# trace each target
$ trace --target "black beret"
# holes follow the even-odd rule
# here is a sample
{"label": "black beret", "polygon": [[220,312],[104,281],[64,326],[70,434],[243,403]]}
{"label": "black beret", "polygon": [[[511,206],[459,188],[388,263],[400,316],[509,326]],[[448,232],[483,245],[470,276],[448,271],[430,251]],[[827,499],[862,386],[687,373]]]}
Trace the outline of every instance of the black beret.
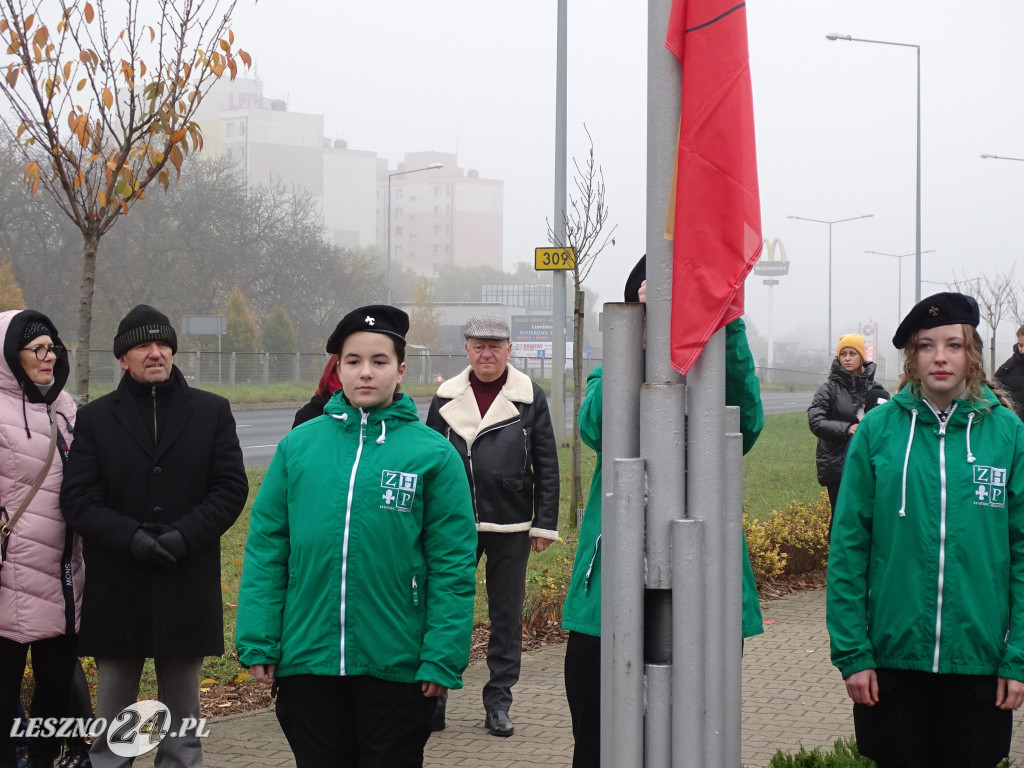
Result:
{"label": "black beret", "polygon": [[152,341],[164,341],[169,345],[173,355],[177,350],[177,339],[175,331],[166,315],[149,305],[141,304],[130,310],[120,323],[113,344],[113,355],[119,358],[132,348],[140,344]]}
{"label": "black beret", "polygon": [[627,279],[624,291],[624,302],[635,303],[639,302],[639,289],[642,283],[646,278],[646,254],[639,259]]}
{"label": "black beret", "polygon": [[975,299],[967,295],[951,292],[944,292],[925,298],[912,308],[900,324],[893,338],[893,344],[898,349],[904,348],[913,333],[919,330],[954,324],[967,324],[977,328],[980,320],[979,308]]}
{"label": "black beret", "polygon": [[387,334],[404,341],[409,328],[409,316],[403,311],[390,305],[369,305],[352,310],[339,322],[326,343],[326,351],[331,354],[340,354],[344,340],[351,334],[360,331]]}

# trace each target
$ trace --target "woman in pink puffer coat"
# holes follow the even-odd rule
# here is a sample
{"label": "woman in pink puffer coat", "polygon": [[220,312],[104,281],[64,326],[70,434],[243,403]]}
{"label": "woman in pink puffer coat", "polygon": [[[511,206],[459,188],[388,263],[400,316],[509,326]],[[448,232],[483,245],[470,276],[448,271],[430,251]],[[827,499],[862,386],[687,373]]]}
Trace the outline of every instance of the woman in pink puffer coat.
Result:
{"label": "woman in pink puffer coat", "polygon": [[[40,312],[28,310],[0,312],[0,337],[3,341],[3,354],[0,358],[0,522],[6,522],[13,516],[43,468],[50,443],[51,420],[59,427],[54,459],[39,490],[12,529],[0,571],[0,768],[13,764],[10,723],[17,706],[27,653],[31,649],[35,690],[30,709],[31,717],[61,717],[69,714],[72,678],[77,662],[77,636],[84,571],[79,537],[66,527],[58,506],[64,464],[74,429],[76,406],[70,395],[63,390],[69,374],[67,354],[51,321]],[[52,766],[60,747],[58,739],[37,737],[30,740],[28,766]]]}

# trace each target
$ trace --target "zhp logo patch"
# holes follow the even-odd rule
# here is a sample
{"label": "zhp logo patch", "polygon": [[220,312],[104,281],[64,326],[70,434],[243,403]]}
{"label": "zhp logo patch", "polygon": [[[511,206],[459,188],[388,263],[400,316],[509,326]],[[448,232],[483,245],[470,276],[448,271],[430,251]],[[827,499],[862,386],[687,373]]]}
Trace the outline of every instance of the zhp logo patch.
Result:
{"label": "zhp logo patch", "polygon": [[976,487],[974,493],[976,498],[975,505],[994,507],[1005,507],[1006,469],[986,466],[974,466],[974,482]]}
{"label": "zhp logo patch", "polygon": [[381,486],[383,490],[381,508],[405,512],[411,512],[415,497],[418,478],[418,474],[384,470],[381,479]]}

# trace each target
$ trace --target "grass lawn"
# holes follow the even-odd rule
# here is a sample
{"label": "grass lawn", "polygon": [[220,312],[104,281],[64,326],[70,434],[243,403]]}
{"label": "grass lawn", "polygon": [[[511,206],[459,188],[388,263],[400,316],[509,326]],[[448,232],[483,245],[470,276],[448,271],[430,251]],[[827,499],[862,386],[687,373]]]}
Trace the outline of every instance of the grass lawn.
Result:
{"label": "grass lawn", "polygon": [[774,510],[783,511],[791,501],[816,502],[825,489],[817,483],[815,460],[816,438],[810,433],[806,412],[802,412],[766,416],[765,426],[757,443],[744,458],[743,474],[745,511],[754,519],[763,520]]}

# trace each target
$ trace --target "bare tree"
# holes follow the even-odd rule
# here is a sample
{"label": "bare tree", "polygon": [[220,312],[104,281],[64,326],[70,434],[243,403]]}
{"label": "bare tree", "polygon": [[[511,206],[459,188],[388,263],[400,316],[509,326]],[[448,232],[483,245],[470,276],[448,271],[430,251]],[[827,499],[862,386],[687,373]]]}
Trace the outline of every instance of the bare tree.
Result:
{"label": "bare tree", "polygon": [[[572,482],[569,510],[575,512],[582,499],[581,468],[581,445],[577,417],[581,406],[583,389],[582,365],[584,344],[585,297],[582,285],[600,254],[609,244],[614,245],[613,235],[618,225],[614,225],[606,232],[609,214],[605,199],[605,185],[602,168],[595,161],[593,139],[584,125],[590,144],[587,160],[582,167],[578,159],[574,158],[576,194],[569,197],[570,211],[563,211],[564,239],[559,237],[548,220],[548,240],[558,248],[572,248],[576,255],[573,269],[573,385]],[[562,322],[561,318],[553,318],[553,322]]]}
{"label": "bare tree", "polygon": [[1005,273],[996,270],[992,276],[984,274],[977,278],[962,277],[954,280],[951,286],[957,291],[974,295],[979,305],[981,319],[990,330],[989,354],[990,358],[989,374],[993,375],[997,367],[995,362],[997,329],[1001,321],[1016,309],[1019,286],[1014,276],[1015,264]]}
{"label": "bare tree", "polygon": [[[0,0],[0,39],[6,47],[9,62],[0,65],[0,91],[10,110],[0,111],[0,122],[17,144],[25,158],[24,178],[33,196],[41,186],[83,235],[83,255],[79,305],[78,349],[79,353],[78,392],[87,397],[96,257],[101,237],[144,196],[146,188],[154,179],[167,188],[173,170],[179,176],[184,155],[203,146],[200,128],[192,119],[205,93],[223,74],[235,78],[240,60],[247,68],[252,63],[247,52],[236,48],[229,23],[237,0],[213,0],[155,0],[156,10],[151,25],[143,21],[139,0],[108,0],[96,3],[56,0],[48,22],[42,16],[42,4],[36,0]],[[124,19],[124,28],[117,32],[112,19]]]}

